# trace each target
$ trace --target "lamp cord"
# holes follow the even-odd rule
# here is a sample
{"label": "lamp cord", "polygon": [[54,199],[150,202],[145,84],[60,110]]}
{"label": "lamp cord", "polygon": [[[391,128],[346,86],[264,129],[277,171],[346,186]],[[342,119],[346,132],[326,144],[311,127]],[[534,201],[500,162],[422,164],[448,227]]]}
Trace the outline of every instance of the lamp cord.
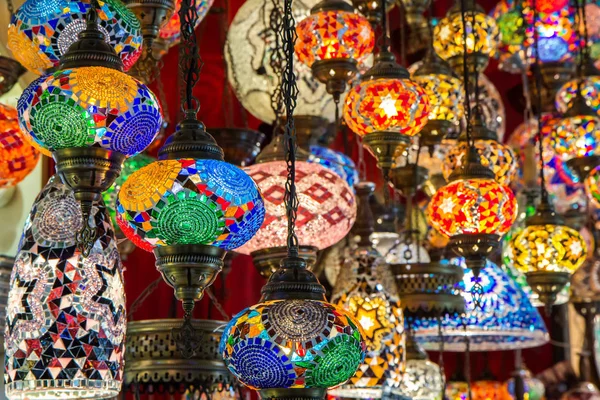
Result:
{"label": "lamp cord", "polygon": [[14,5],[12,0],[7,0],[7,8],[9,12],[10,18],[12,21],[12,17],[14,16]]}
{"label": "lamp cord", "polygon": [[390,38],[388,30],[388,24],[386,8],[386,0],[381,0],[381,27],[382,31],[381,35],[382,38],[380,50],[380,53],[385,52],[390,52]]}
{"label": "lamp cord", "polygon": [[468,66],[468,49],[467,42],[468,36],[467,32],[466,9],[465,0],[460,0],[461,12],[461,20],[463,28],[463,77],[465,92],[465,105],[466,127],[467,142],[470,148],[474,146],[472,139],[471,113],[470,96]]}
{"label": "lamp cord", "polygon": [[286,114],[286,125],[284,131],[284,142],[288,175],[285,187],[285,192],[284,196],[288,226],[287,239],[288,257],[298,257],[298,239],[295,232],[295,225],[299,203],[296,191],[295,179],[296,175],[296,155],[297,147],[293,115],[296,104],[298,89],[296,82],[296,77],[294,71],[294,47],[297,36],[295,28],[295,23],[292,8],[292,0],[284,0],[284,7],[283,26],[281,32],[285,62],[281,82],[281,87]]}
{"label": "lamp cord", "polygon": [[445,399],[446,382],[444,360],[443,356],[444,352],[444,342],[442,326],[442,316],[440,312],[437,316],[438,326],[438,336],[440,341],[439,346],[439,351],[438,364],[440,368],[440,371],[442,379],[442,391],[440,399]]}
{"label": "lamp cord", "polygon": [[273,72],[274,79],[276,80],[273,91],[271,94],[271,107],[274,113],[275,117],[273,129],[275,135],[280,131],[281,119],[283,108],[283,93],[281,83],[283,69],[284,57],[282,43],[283,38],[281,33],[283,28],[283,11],[278,0],[272,0],[272,8],[269,17],[269,28],[272,32],[274,36],[274,48],[270,55],[269,64]]}
{"label": "lamp cord", "polygon": [[179,12],[180,22],[181,42],[179,46],[179,68],[183,83],[185,83],[181,89],[182,111],[186,114],[192,113],[197,114],[200,108],[200,102],[193,94],[193,90],[199,79],[200,72],[203,66],[194,29],[198,20],[198,13],[193,0],[182,0]]}
{"label": "lamp cord", "polygon": [[537,134],[540,165],[541,195],[541,199],[542,203],[548,203],[548,193],[546,189],[545,178],[543,152],[543,136],[542,132],[543,128],[543,124],[541,112],[542,108],[542,100],[541,95],[542,79],[540,70],[541,64],[539,56],[539,35],[537,27],[538,16],[537,5],[537,0],[532,0],[533,16],[533,27],[535,51],[535,75],[537,91],[536,92],[536,103],[538,111],[537,121],[538,123],[538,130]]}

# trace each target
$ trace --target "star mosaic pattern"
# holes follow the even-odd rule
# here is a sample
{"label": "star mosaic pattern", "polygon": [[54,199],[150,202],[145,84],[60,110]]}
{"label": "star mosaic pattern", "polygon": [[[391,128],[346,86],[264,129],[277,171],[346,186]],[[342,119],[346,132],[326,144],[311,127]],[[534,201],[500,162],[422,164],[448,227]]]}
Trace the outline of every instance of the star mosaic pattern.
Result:
{"label": "star mosaic pattern", "polygon": [[460,179],[452,182],[438,190],[432,198],[427,209],[427,219],[431,226],[439,232],[448,237],[461,234],[496,234],[501,236],[509,231],[517,216],[517,201],[511,189],[490,179]]}
{"label": "star mosaic pattern", "polygon": [[[171,47],[179,43],[180,37],[180,20],[179,13],[181,5],[181,0],[176,0],[176,8],[173,14],[165,26],[162,27],[159,32],[159,37],[166,40]],[[195,0],[196,11],[197,15],[196,27],[203,21],[214,1],[215,0]]]}
{"label": "star mosaic pattern", "polygon": [[116,205],[118,223],[125,236],[137,246],[150,252],[156,246],[191,244],[199,244],[215,246],[228,250],[236,249],[252,238],[260,227],[265,217],[265,208],[261,194],[255,182],[242,169],[223,161],[203,159],[158,160],[133,173],[121,187]]}
{"label": "star mosaic pattern", "polygon": [[311,300],[274,300],[260,303],[242,311],[232,318],[223,332],[219,350],[222,354],[228,369],[245,385],[256,390],[270,388],[329,388],[339,385],[351,377],[364,359],[365,353],[365,345],[358,322],[343,310],[326,302]]}
{"label": "star mosaic pattern", "polygon": [[440,120],[452,122],[453,124],[458,125],[464,114],[464,95],[463,86],[461,80],[453,76],[442,74],[430,74],[426,75],[412,76],[413,81],[423,89],[427,95],[430,104],[428,116],[429,120]]}
{"label": "star mosaic pattern", "polygon": [[576,158],[592,156],[593,155],[600,155],[600,117],[594,116],[581,116],[558,119],[556,119],[550,138],[551,143],[556,153],[565,161]]}
{"label": "star mosaic pattern", "polygon": [[[502,185],[509,185],[517,175],[518,163],[514,151],[508,146],[501,143],[496,140],[475,140],[474,145],[480,157],[481,164],[486,167],[490,168],[495,174],[495,180]],[[447,180],[454,171],[462,166],[468,153],[469,146],[466,141],[459,141],[456,146],[452,147],[446,155],[443,165],[443,177]]]}
{"label": "star mosaic pattern", "polygon": [[121,264],[111,223],[105,208],[102,204],[94,208],[90,218],[97,230],[97,238],[88,258],[84,258],[76,247],[75,235],[83,224],[81,209],[72,192],[54,177],[39,194],[26,222],[11,278],[5,333],[5,380],[7,396],[10,400],[42,397],[59,399],[108,398],[120,393],[124,356],[123,350],[126,325],[125,297]]}
{"label": "star mosaic pattern", "polygon": [[321,11],[316,14],[312,14],[298,23],[296,27],[297,38],[295,46],[295,53],[299,61],[310,67],[315,61],[339,59],[350,59],[358,61],[372,52],[374,45],[374,33],[368,20],[358,13],[342,11]]}
{"label": "star mosaic pattern", "polygon": [[[299,204],[295,229],[301,246],[314,246],[321,250],[341,241],[350,230],[356,218],[356,201],[353,191],[344,180],[332,171],[318,164],[300,161],[296,163],[296,187]],[[287,231],[286,211],[284,198],[287,169],[286,163],[281,160],[257,164],[244,169],[256,183],[263,195],[266,213],[262,226],[255,236],[237,251],[242,254],[248,254],[262,249],[286,245]]]}
{"label": "star mosaic pattern", "polygon": [[[28,0],[15,12],[8,29],[8,40],[7,44],[13,55],[20,63],[30,71],[38,75],[44,75],[48,69],[58,67],[61,58],[78,38],[78,34],[86,28],[85,16],[90,7],[90,0]],[[100,31],[105,35],[105,39],[115,50],[123,62],[126,71],[135,63],[141,54],[142,38],[140,21],[120,0],[99,0],[98,19]]]}
{"label": "star mosaic pattern", "polygon": [[[466,315],[447,315],[442,318],[442,333],[445,351],[465,351],[465,334],[469,334],[471,351],[513,350],[540,346],[546,343],[549,338],[543,319],[536,308],[532,306],[527,296],[520,288],[500,267],[489,261],[480,273],[480,283],[483,287],[481,298],[481,308],[475,307],[474,296],[471,292],[475,281],[472,271],[467,268],[463,258],[455,258],[448,261],[465,269],[462,281],[457,284],[465,301]],[[411,322],[415,330],[416,340],[427,350],[438,351],[439,347],[438,323],[436,318],[413,318]]]}
{"label": "star mosaic pattern", "polygon": [[308,162],[317,163],[331,170],[343,179],[344,179],[350,188],[354,188],[354,184],[358,182],[359,178],[355,163],[352,159],[341,152],[330,149],[322,146],[312,145],[310,148],[310,154]]}
{"label": "star mosaic pattern", "polygon": [[38,146],[50,152],[60,149],[72,147],[100,147],[131,156],[143,151],[151,143],[158,133],[162,124],[162,118],[160,106],[156,97],[143,83],[121,72],[103,67],[82,67],[58,71],[34,81],[22,94],[18,103],[19,123],[22,131],[28,133]]}
{"label": "star mosaic pattern", "polygon": [[[491,57],[495,56],[496,48],[500,39],[499,29],[496,23],[495,19],[480,12],[467,12],[466,17],[467,41],[467,54],[478,53]],[[443,59],[447,61],[463,56],[464,50],[464,45],[463,26],[460,12],[454,12],[441,19],[434,29],[434,48],[437,54]]]}
{"label": "star mosaic pattern", "polygon": [[410,137],[416,135],[423,127],[427,123],[430,110],[429,98],[424,89],[410,79],[387,79],[365,80],[353,87],[346,97],[343,113],[344,119],[350,129],[357,134],[362,136],[375,132],[396,132]]}
{"label": "star mosaic pattern", "polygon": [[332,296],[332,302],[350,314],[362,327],[367,350],[365,359],[354,376],[344,385],[329,392],[336,397],[371,398],[374,391],[379,391],[375,397],[380,397],[383,386],[395,389],[399,386],[405,366],[405,339],[403,315],[394,279],[384,258],[375,250],[371,248],[357,247],[346,257],[335,285]]}
{"label": "star mosaic pattern", "polygon": [[508,252],[515,268],[522,273],[542,271],[563,272],[573,273],[582,265],[586,258],[588,249],[586,244],[580,233],[570,227],[558,225],[531,225],[519,232],[509,244]]}
{"label": "star mosaic pattern", "polygon": [[30,174],[37,164],[40,154],[18,127],[17,110],[12,107],[0,103],[0,189],[12,187],[16,185],[23,180],[26,176]]}

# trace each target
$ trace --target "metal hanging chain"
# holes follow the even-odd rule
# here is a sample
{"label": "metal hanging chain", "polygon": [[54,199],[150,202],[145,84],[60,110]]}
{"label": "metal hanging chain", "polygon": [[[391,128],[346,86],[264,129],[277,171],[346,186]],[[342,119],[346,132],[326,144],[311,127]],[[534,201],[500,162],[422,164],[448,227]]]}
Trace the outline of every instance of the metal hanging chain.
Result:
{"label": "metal hanging chain", "polygon": [[149,284],[137,297],[129,308],[128,313],[128,320],[132,320],[134,314],[142,305],[145,301],[156,289],[163,280],[164,278],[160,277]]}
{"label": "metal hanging chain", "polygon": [[[382,4],[381,9],[381,39],[380,52],[390,52],[390,37],[388,29],[388,18],[386,10],[386,0],[379,0]],[[403,62],[404,64],[404,59]]]}
{"label": "metal hanging chain", "polygon": [[463,27],[463,77],[465,93],[465,106],[466,128],[467,144],[468,142],[469,147],[473,147],[471,117],[470,95],[468,73],[468,50],[467,41],[468,37],[467,30],[466,11],[466,7],[465,0],[461,0],[461,20]]}
{"label": "metal hanging chain", "polygon": [[470,352],[470,338],[468,335],[468,327],[466,321],[463,321],[463,325],[465,333],[465,347],[466,345],[465,354],[465,366],[464,364],[465,372],[465,377],[467,382],[468,394],[468,399],[471,400],[473,399],[472,395],[471,380]]}
{"label": "metal hanging chain", "polygon": [[223,307],[216,296],[213,292],[211,287],[206,287],[205,292],[209,297],[213,304],[217,310],[221,315],[225,321],[229,321],[230,317],[224,309]]}
{"label": "metal hanging chain", "polygon": [[[397,4],[399,10],[400,20],[400,32],[401,36],[400,45],[400,51],[401,65],[405,67],[407,66],[406,45],[406,25],[405,21],[406,15],[406,10],[403,1],[399,1]],[[384,1],[386,0],[381,0]]]}
{"label": "metal hanging chain", "polygon": [[296,191],[295,179],[296,175],[296,153],[297,149],[296,136],[293,115],[296,104],[298,92],[294,70],[294,47],[297,36],[295,28],[295,23],[292,11],[292,0],[284,0],[284,19],[282,33],[282,40],[285,57],[285,67],[283,71],[281,82],[281,87],[286,114],[286,124],[284,132],[284,139],[286,158],[288,176],[286,181],[284,198],[286,207],[286,213],[288,222],[287,243],[289,257],[298,257],[298,239],[295,232],[295,225],[299,203]]}
{"label": "metal hanging chain", "polygon": [[12,21],[12,17],[14,16],[14,5],[12,0],[7,0],[7,8],[9,12],[10,18]]}
{"label": "metal hanging chain", "polygon": [[[225,119],[225,126],[229,128],[234,127],[234,111],[232,90],[229,84],[229,71],[227,64],[226,57],[222,57],[223,63],[222,65],[224,73],[223,81],[224,99],[222,104],[222,108]],[[220,43],[223,49],[227,47],[227,34],[229,18],[229,1],[224,1],[223,8],[219,20],[219,25]]]}
{"label": "metal hanging chain", "polygon": [[[283,15],[283,11],[278,0],[271,0],[272,8],[269,17],[269,29],[272,33],[275,41],[275,46],[269,57],[269,65],[273,71],[275,82],[273,91],[270,99],[275,118],[273,125],[274,133],[278,134],[281,123],[281,118],[284,106],[283,103],[283,90],[282,85],[283,66],[285,59],[285,55],[283,51],[283,29],[284,25]],[[267,47],[265,43],[265,52]]]}
{"label": "metal hanging chain", "polygon": [[588,32],[586,12],[587,0],[582,0],[581,15],[582,22],[583,28],[583,35],[581,44],[583,53],[581,58],[581,62],[584,67],[589,61],[590,54],[590,50],[588,46],[588,39],[589,41]]}
{"label": "metal hanging chain", "polygon": [[358,164],[359,180],[361,181],[365,181],[366,179],[366,163],[364,157],[364,149],[362,144],[362,140],[360,136],[361,135],[355,135],[356,144],[358,149]]}
{"label": "metal hanging chain", "polygon": [[179,47],[179,68],[184,84],[181,90],[182,111],[189,113],[193,112],[197,114],[200,108],[200,102],[193,94],[193,90],[199,80],[200,73],[203,65],[199,52],[199,49],[194,29],[198,20],[198,16],[194,1],[190,0],[182,0],[179,12],[180,21],[181,41]]}
{"label": "metal hanging chain", "polygon": [[438,363],[442,379],[442,391],[440,399],[445,399],[446,381],[445,374],[444,357],[443,359],[444,351],[444,344],[442,324],[442,318],[441,313],[437,315],[438,329],[438,336],[440,341],[439,346],[439,352]]}
{"label": "metal hanging chain", "polygon": [[543,203],[547,203],[549,201],[545,181],[543,150],[543,136],[542,132],[543,128],[543,122],[541,113],[542,107],[541,89],[542,85],[542,78],[540,70],[541,64],[539,56],[539,36],[537,26],[538,19],[537,0],[532,0],[533,16],[533,27],[535,51],[535,75],[537,91],[536,92],[536,104],[538,111],[537,121],[538,125],[538,130],[537,135],[540,166],[541,194],[541,199]]}

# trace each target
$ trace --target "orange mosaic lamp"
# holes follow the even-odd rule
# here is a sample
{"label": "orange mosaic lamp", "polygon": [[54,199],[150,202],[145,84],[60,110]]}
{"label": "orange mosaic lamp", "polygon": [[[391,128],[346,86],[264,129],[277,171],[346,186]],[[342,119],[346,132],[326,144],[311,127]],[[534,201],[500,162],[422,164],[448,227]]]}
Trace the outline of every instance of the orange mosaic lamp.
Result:
{"label": "orange mosaic lamp", "polygon": [[374,45],[374,33],[370,24],[366,18],[355,12],[351,5],[342,0],[326,0],[319,3],[311,10],[311,14],[297,24],[296,31],[298,36],[295,46],[295,52],[300,62],[312,68],[313,74],[318,80],[326,84],[329,93],[339,100],[339,96],[345,91],[347,83],[351,81],[357,73],[359,61],[372,52]]}
{"label": "orange mosaic lamp", "polygon": [[508,186],[498,183],[494,178],[494,173],[479,162],[479,156],[474,148],[470,147],[466,157],[466,162],[450,176],[450,183],[438,190],[429,203],[427,213],[428,221],[437,231],[450,238],[449,246],[457,255],[465,257],[468,267],[472,269],[475,275],[485,266],[486,258],[498,247],[501,236],[508,232],[517,217],[517,201],[512,191]]}

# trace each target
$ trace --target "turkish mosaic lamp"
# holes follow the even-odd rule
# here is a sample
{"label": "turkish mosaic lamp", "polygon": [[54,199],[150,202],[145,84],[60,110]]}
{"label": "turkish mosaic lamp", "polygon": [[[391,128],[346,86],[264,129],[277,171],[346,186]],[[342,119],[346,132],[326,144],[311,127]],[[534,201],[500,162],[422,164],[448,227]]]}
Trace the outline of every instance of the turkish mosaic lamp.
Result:
{"label": "turkish mosaic lamp", "polygon": [[[59,67],[62,58],[67,52],[72,44],[77,41],[79,33],[86,29],[86,15],[91,7],[92,0],[27,0],[16,11],[12,17],[8,30],[8,38],[7,45],[17,60],[30,71],[39,75],[43,75]],[[132,67],[139,57],[142,49],[142,38],[140,22],[132,12],[119,0],[99,0],[97,9],[99,29],[104,35],[103,40],[112,46],[120,59],[125,71]]]}
{"label": "turkish mosaic lamp", "polygon": [[333,171],[341,178],[345,180],[349,187],[353,188],[356,183],[358,183],[359,178],[355,163],[352,159],[343,153],[320,145],[312,145],[310,148],[310,153],[308,161],[313,163],[317,163]]}
{"label": "turkish mosaic lamp", "polygon": [[[464,267],[465,274],[459,286],[466,305],[466,314],[462,317],[458,314],[442,316],[442,335],[445,351],[465,352],[465,335],[469,335],[471,351],[485,351],[508,350],[541,346],[550,339],[542,318],[537,309],[532,306],[527,296],[514,280],[509,277],[500,267],[490,261],[480,272],[479,281],[483,289],[480,295],[471,292],[476,281],[472,271],[466,267],[464,259],[456,258],[448,262]],[[439,337],[437,318],[415,318],[413,324],[416,340],[427,350],[439,351]]]}
{"label": "turkish mosaic lamp", "polygon": [[[514,372],[519,375],[523,382],[524,396],[529,400],[543,400],[545,397],[545,387],[543,382],[532,375],[531,371],[525,368],[521,368]],[[517,400],[516,387],[516,380],[514,376],[505,382],[505,393],[507,393],[510,399]]]}
{"label": "turkish mosaic lamp", "polygon": [[[166,42],[166,46],[172,47],[178,44],[180,40],[180,21],[179,12],[181,5],[181,0],[176,0],[175,11],[165,25],[160,29],[158,37]],[[195,5],[197,17],[196,22],[196,27],[203,21],[213,4],[214,0],[195,0]]]}
{"label": "turkish mosaic lamp", "polygon": [[430,360],[427,354],[423,349],[415,340],[413,336],[409,333],[407,337],[407,358],[406,367],[398,390],[392,390],[392,393],[397,393],[413,400],[442,400],[444,391],[445,381],[440,366]]}
{"label": "turkish mosaic lamp", "polygon": [[5,386],[7,397],[12,400],[36,398],[51,399],[86,399],[107,398],[119,395],[123,378],[124,344],[126,324],[125,294],[121,263],[110,218],[101,201],[93,209],[88,220],[97,228],[97,237],[88,256],[84,257],[77,245],[76,234],[85,222],[73,192],[54,176],[39,194],[26,221],[12,273],[6,317],[5,340]]}
{"label": "turkish mosaic lamp", "polygon": [[329,391],[329,395],[345,398],[381,398],[385,389],[398,388],[402,379],[406,358],[403,314],[394,280],[388,265],[383,257],[374,247],[370,237],[373,232],[374,220],[369,204],[369,198],[373,193],[375,185],[369,182],[362,182],[355,187],[359,201],[358,217],[351,233],[355,241],[346,256],[332,292],[331,302],[342,308],[356,319],[362,328],[367,347],[366,357],[356,373],[347,383]]}

